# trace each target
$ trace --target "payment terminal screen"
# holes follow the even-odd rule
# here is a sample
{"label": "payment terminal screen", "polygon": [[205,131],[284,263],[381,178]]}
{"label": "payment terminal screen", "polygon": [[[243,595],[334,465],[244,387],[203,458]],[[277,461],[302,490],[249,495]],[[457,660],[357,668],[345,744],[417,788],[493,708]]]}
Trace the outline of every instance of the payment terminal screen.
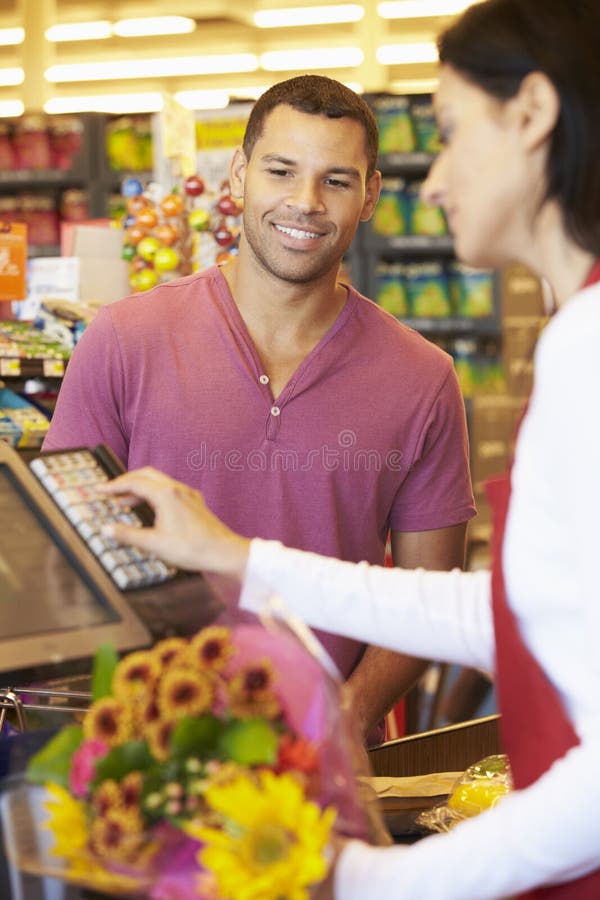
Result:
{"label": "payment terminal screen", "polygon": [[119,621],[119,615],[106,604],[85,580],[77,565],[53,538],[43,523],[43,519],[27,503],[20,487],[7,466],[0,464],[0,635],[5,639],[80,628]]}

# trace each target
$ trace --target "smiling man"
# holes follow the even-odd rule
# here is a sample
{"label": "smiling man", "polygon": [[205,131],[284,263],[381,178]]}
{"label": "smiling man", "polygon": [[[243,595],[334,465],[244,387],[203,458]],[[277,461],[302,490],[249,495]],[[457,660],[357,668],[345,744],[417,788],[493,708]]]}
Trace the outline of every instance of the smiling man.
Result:
{"label": "smiling man", "polygon": [[[378,199],[382,176],[376,169],[378,138],[374,116],[361,97],[334,80],[313,74],[282,81],[263,94],[251,112],[243,144],[233,155],[230,173],[231,194],[243,201],[243,226],[238,255],[221,267],[213,267],[103,308],[81,339],[70,362],[44,449],[107,443],[130,469],[149,464],[202,491],[211,510],[242,535],[278,539],[290,546],[353,561],[383,563],[388,532],[396,565],[444,569],[462,565],[466,522],[473,514],[464,408],[450,357],[338,280],[339,267],[360,222],[370,219]],[[318,635],[352,686],[355,713],[365,736],[421,672],[424,662],[325,634]]]}

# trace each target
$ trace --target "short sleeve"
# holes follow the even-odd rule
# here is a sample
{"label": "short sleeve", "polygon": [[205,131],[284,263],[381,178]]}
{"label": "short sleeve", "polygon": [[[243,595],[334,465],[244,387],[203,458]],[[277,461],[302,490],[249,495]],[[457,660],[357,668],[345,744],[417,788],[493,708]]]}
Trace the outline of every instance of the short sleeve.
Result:
{"label": "short sleeve", "polygon": [[409,471],[395,498],[390,519],[392,529],[396,531],[420,531],[447,527],[467,521],[475,515],[475,509],[470,475],[469,456],[469,444],[464,403],[454,368],[449,364],[448,372],[434,400],[419,437]]}
{"label": "short sleeve", "polygon": [[128,437],[122,421],[123,398],[121,394],[123,379],[123,368],[116,334],[108,308],[104,306],[85,331],[75,349],[67,368],[49,430],[43,445],[43,450],[55,450],[81,446],[94,446],[100,443],[106,443],[126,466],[128,455]]}

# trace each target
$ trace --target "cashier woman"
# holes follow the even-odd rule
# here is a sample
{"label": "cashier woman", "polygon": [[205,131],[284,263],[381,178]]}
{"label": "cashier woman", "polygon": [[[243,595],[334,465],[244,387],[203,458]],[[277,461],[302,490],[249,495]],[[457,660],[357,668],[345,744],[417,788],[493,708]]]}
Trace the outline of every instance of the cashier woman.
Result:
{"label": "cashier woman", "polygon": [[517,789],[495,808],[445,834],[433,836],[408,847],[375,848],[352,840],[340,851],[331,880],[337,900],[388,900],[392,898],[463,900],[520,896],[588,900],[600,898],[600,591],[597,562],[600,495],[600,11],[599,0],[487,0],[472,7],[442,35],[439,43],[440,79],[435,105],[443,146],[422,189],[426,201],[444,206],[460,258],[469,265],[496,268],[517,259],[548,280],[558,307],[537,344],[534,387],[519,433],[511,472],[488,485],[494,516],[492,572],[397,570],[345,563],[235,534],[212,515],[199,494],[148,468],[123,476],[106,488],[108,493],[132,493],[149,501],[157,511],[154,528],[135,532],[118,526],[114,537],[152,551],[180,566],[236,575],[243,579],[241,606],[253,609],[257,585],[267,585],[312,626],[407,653],[495,671],[504,748],[509,755]]}

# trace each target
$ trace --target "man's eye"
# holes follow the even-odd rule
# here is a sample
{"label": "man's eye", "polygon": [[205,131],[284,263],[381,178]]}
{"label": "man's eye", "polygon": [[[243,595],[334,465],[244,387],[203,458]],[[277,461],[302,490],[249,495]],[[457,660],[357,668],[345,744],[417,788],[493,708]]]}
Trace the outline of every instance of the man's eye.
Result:
{"label": "man's eye", "polygon": [[289,170],[278,168],[269,168],[267,170],[268,174],[276,176],[283,177],[290,174]]}
{"label": "man's eye", "polygon": [[342,188],[349,188],[350,184],[349,182],[334,178],[330,178],[326,180],[330,186]]}

